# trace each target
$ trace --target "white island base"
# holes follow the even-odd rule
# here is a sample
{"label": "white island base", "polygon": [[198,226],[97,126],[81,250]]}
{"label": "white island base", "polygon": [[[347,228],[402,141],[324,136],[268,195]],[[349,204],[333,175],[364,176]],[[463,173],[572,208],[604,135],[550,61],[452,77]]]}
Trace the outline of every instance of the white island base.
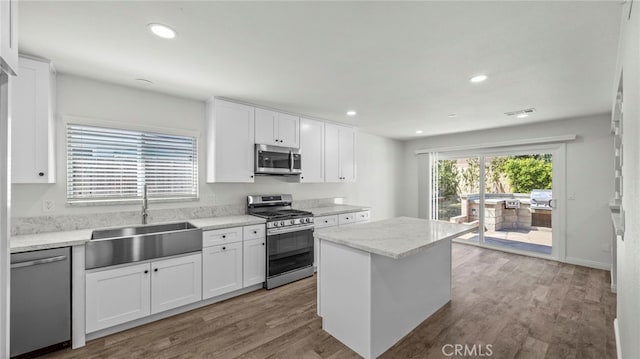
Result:
{"label": "white island base", "polygon": [[451,239],[441,239],[427,248],[411,255],[396,259],[347,246],[320,238],[318,293],[318,313],[322,318],[323,329],[360,355],[367,359],[378,357],[440,308],[451,300]]}

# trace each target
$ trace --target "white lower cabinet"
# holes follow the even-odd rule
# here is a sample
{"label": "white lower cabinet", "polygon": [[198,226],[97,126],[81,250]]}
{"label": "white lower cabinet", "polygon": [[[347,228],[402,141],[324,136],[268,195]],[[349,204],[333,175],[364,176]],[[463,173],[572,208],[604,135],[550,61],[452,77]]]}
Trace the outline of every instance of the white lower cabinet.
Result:
{"label": "white lower cabinet", "polygon": [[[203,299],[211,298],[264,282],[266,278],[266,246],[265,233],[266,229],[264,224],[207,231],[203,232]],[[221,240],[224,244],[219,244]]]}
{"label": "white lower cabinet", "polygon": [[247,287],[264,282],[266,277],[266,242],[265,238],[256,238],[258,239],[245,240],[243,244],[244,245],[243,252],[243,287]]}
{"label": "white lower cabinet", "polygon": [[207,299],[243,288],[243,245],[242,240],[234,243],[230,243],[203,248],[203,299]]}
{"label": "white lower cabinet", "polygon": [[[369,209],[364,211],[347,213],[336,215],[320,216],[314,218],[314,231],[318,232],[323,230],[340,226],[354,225],[355,224],[366,223],[370,221],[370,213]],[[318,250],[319,246],[318,239],[314,237],[314,265],[316,269],[319,264],[318,255]]]}
{"label": "white lower cabinet", "polygon": [[202,300],[202,265],[201,267],[202,258],[200,253],[197,254],[158,261],[151,263],[152,276],[151,295],[151,313],[153,314]]}
{"label": "white lower cabinet", "polygon": [[140,264],[88,273],[86,275],[86,332],[89,333],[150,315],[151,308],[150,293],[151,280],[150,263]]}
{"label": "white lower cabinet", "polygon": [[157,313],[201,300],[201,253],[184,256],[159,260],[110,269],[93,271],[86,273],[86,332],[89,333],[148,316]]}

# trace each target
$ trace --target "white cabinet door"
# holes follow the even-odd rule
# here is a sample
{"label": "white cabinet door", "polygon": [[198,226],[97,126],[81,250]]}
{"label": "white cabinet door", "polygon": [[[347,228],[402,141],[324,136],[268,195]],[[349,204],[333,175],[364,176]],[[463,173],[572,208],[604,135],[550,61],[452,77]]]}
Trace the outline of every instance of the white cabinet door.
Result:
{"label": "white cabinet door", "polygon": [[254,107],[234,103],[218,99],[212,99],[207,102],[207,182],[254,182]]}
{"label": "white cabinet door", "polygon": [[324,132],[325,126],[324,122],[301,118],[300,121],[300,146],[302,153],[302,161],[301,166],[302,172],[300,179],[300,183],[317,183],[325,181],[324,174]]}
{"label": "white cabinet door", "polygon": [[356,158],[355,154],[356,142],[356,133],[354,128],[331,124],[325,124],[325,182],[356,182]]}
{"label": "white cabinet door", "polygon": [[339,140],[340,156],[341,178],[343,182],[356,182],[356,159],[355,155],[356,137],[355,129],[347,127],[340,126]]}
{"label": "white cabinet door", "polygon": [[86,332],[88,333],[144,317],[150,314],[150,300],[151,284],[150,263],[135,265],[102,271],[90,272],[86,273]]}
{"label": "white cabinet door", "polygon": [[18,56],[18,38],[17,34],[18,12],[18,0],[2,0],[0,3],[0,67],[8,73],[14,75],[19,73]]}
{"label": "white cabinet door", "polygon": [[265,282],[266,278],[266,243],[265,238],[258,238],[244,241],[243,258],[243,287],[246,287]]}
{"label": "white cabinet door", "polygon": [[340,165],[340,126],[327,123],[325,127],[325,182],[341,182]]}
{"label": "white cabinet door", "polygon": [[191,255],[163,260],[155,261],[151,263],[152,286],[151,287],[151,313],[154,314],[202,300],[202,257],[201,253]]}
{"label": "white cabinet door", "polygon": [[300,144],[299,142],[300,134],[300,117],[292,115],[283,113],[278,113],[277,130],[277,139],[279,140],[280,146],[295,148],[299,148]]}
{"label": "white cabinet door", "polygon": [[278,112],[257,108],[255,109],[255,143],[269,145],[282,146],[277,137],[277,130]]}
{"label": "white cabinet door", "polygon": [[55,183],[55,89],[55,74],[50,62],[20,57],[19,62],[20,75],[14,80],[14,95],[12,101],[12,183]]}
{"label": "white cabinet door", "polygon": [[224,294],[242,288],[243,280],[243,276],[242,272],[243,268],[243,242],[232,243],[203,248],[203,299],[209,298]]}
{"label": "white cabinet door", "polygon": [[292,115],[264,109],[256,108],[255,127],[255,144],[261,144],[297,148],[299,147],[299,117]]}

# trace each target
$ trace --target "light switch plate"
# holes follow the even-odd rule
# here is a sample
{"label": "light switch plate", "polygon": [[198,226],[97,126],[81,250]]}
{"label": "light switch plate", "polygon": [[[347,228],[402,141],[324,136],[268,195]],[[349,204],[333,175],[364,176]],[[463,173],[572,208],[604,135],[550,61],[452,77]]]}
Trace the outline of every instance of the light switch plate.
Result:
{"label": "light switch plate", "polygon": [[43,212],[54,212],[55,210],[55,203],[53,200],[49,200],[45,199],[42,203],[42,208]]}

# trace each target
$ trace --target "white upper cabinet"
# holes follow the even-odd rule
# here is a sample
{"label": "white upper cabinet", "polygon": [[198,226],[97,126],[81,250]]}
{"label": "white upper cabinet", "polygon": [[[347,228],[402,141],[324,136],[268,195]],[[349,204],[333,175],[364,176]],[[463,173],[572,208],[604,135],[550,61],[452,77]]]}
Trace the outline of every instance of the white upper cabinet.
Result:
{"label": "white upper cabinet", "polygon": [[19,73],[17,24],[18,22],[18,0],[2,0],[0,3],[0,69],[12,75]]}
{"label": "white upper cabinet", "polygon": [[356,136],[355,129],[349,127],[326,123],[325,126],[325,182],[356,182],[356,160],[355,156]]}
{"label": "white upper cabinet", "polygon": [[212,98],[207,103],[207,155],[206,159],[207,165],[207,182],[254,182],[254,107]]}
{"label": "white upper cabinet", "polygon": [[256,108],[255,129],[255,144],[261,144],[285,147],[298,148],[300,145],[300,118],[297,116],[264,109]]}
{"label": "white upper cabinet", "polygon": [[302,160],[301,165],[302,173],[300,177],[300,183],[316,183],[325,181],[324,170],[324,152],[325,130],[325,126],[324,122],[300,118],[300,148],[302,151]]}
{"label": "white upper cabinet", "polygon": [[19,76],[15,78],[12,99],[12,183],[56,183],[55,162],[55,72],[50,61],[19,57]]}

